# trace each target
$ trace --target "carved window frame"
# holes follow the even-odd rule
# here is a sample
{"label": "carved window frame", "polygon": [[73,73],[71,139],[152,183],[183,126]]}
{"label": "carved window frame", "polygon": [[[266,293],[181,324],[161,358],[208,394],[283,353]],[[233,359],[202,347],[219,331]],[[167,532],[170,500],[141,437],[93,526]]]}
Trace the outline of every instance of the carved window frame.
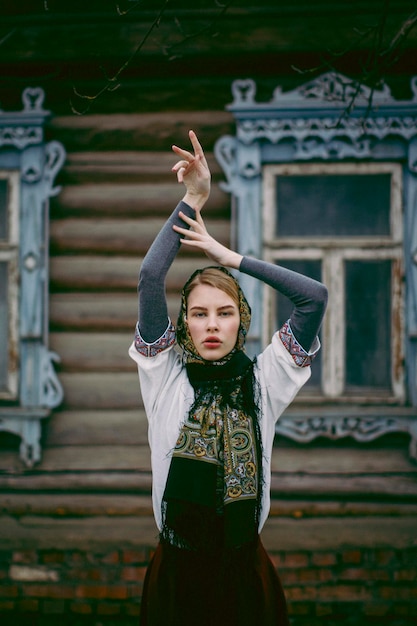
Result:
{"label": "carved window frame", "polygon": [[[286,260],[320,260],[322,267],[322,279],[329,289],[329,304],[322,328],[322,369],[321,394],[308,394],[308,388],[303,389],[295,402],[314,402],[327,400],[351,403],[381,404],[381,395],[378,389],[357,395],[345,392],[345,383],[344,262],[351,260],[390,260],[393,264],[391,292],[391,393],[383,396],[385,402],[404,404],[405,399],[404,360],[404,317],[403,268],[402,197],[403,189],[401,164],[395,163],[374,163],[362,162],[316,163],[265,165],[263,169],[263,250],[265,260],[275,264]],[[390,208],[390,232],[388,236],[348,237],[273,237],[276,230],[275,183],[277,176],[314,175],[349,174],[357,176],[364,174],[389,174],[391,179]],[[276,316],[275,298],[272,290],[264,288],[264,309],[263,340],[265,346],[273,333]]]}
{"label": "carved window frame", "polygon": [[7,198],[6,211],[7,231],[8,235],[6,239],[0,240],[0,263],[6,265],[7,281],[6,303],[2,304],[7,309],[7,327],[1,330],[7,334],[5,342],[7,347],[5,353],[0,358],[5,358],[7,370],[7,381],[4,389],[0,389],[0,400],[13,400],[17,399],[19,379],[18,374],[19,352],[18,330],[19,280],[18,266],[19,262],[19,196],[20,174],[16,171],[1,170],[0,175],[0,180],[7,181]]}
{"label": "carved window frame", "polygon": [[[234,117],[236,128],[235,136],[223,136],[215,144],[215,154],[227,180],[220,186],[231,195],[232,217],[232,236],[240,254],[262,258],[264,254],[262,202],[264,168],[269,165],[305,163],[385,163],[395,163],[401,165],[404,185],[403,200],[404,317],[404,344],[405,406],[394,406],[387,402],[373,408],[338,404],[333,407],[325,404],[304,408],[294,403],[278,421],[275,431],[299,442],[308,442],[320,436],[335,439],[349,436],[359,441],[369,441],[391,432],[405,432],[410,434],[410,455],[417,460],[417,123],[417,76],[411,78],[411,99],[395,100],[386,84],[379,90],[371,90],[340,74],[328,72],[286,93],[278,86],[269,102],[256,102],[256,84],[252,79],[237,80],[232,83],[233,102],[226,107]],[[253,310],[251,329],[247,343],[249,354],[255,354],[262,350],[265,337],[264,326],[265,316],[262,284],[242,274],[239,278]]]}
{"label": "carved window frame", "polygon": [[19,453],[23,463],[30,467],[41,460],[41,423],[62,400],[63,390],[52,364],[60,358],[48,348],[49,304],[49,198],[59,193],[60,188],[54,186],[54,180],[65,159],[65,150],[58,141],[46,142],[44,138],[44,125],[50,114],[43,106],[44,92],[39,88],[28,87],[23,91],[22,98],[23,107],[21,111],[13,112],[0,111],[0,173],[14,181],[13,189],[18,197],[14,202],[13,245],[0,251],[10,259],[10,269],[13,276],[9,293],[10,318],[12,325],[9,329],[9,346],[15,347],[14,355],[16,370],[11,379],[10,393],[0,396],[0,431],[5,431],[20,437]]}

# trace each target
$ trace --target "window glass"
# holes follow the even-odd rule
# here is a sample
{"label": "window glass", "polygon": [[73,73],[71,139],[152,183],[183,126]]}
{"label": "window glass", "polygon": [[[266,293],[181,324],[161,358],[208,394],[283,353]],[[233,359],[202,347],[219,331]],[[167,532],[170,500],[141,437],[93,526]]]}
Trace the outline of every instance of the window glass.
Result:
{"label": "window glass", "polygon": [[[308,276],[316,280],[321,281],[321,262],[314,260],[289,260],[285,259],[277,262],[278,265]],[[277,304],[278,322],[277,328],[280,328],[289,318],[294,306],[290,300],[285,296],[277,292],[276,299]],[[310,388],[315,387],[320,388],[321,384],[321,349],[314,360],[314,365],[311,376],[307,384]],[[310,346],[303,346],[304,349],[308,350]]]}
{"label": "window glass", "polygon": [[0,178],[0,240],[7,240],[8,238],[8,185],[8,181]]}
{"label": "window glass", "polygon": [[391,173],[379,174],[337,174],[276,176],[276,236],[282,237],[341,236],[390,236],[390,217]]}
{"label": "window glass", "polygon": [[0,391],[4,391],[7,390],[8,378],[8,314],[7,303],[8,281],[7,263],[3,262],[0,262],[0,356]]}
{"label": "window glass", "polygon": [[391,307],[390,303],[391,295],[391,260],[378,261],[356,260],[345,262],[346,290],[346,303],[345,307],[346,321],[346,389],[365,388],[376,388],[389,390],[391,386],[390,378],[391,364]]}

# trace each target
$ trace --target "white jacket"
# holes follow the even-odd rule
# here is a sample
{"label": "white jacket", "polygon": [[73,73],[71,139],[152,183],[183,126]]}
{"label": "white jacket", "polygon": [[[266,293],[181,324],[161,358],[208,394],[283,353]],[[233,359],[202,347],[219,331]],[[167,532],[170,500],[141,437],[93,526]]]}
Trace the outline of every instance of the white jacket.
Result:
{"label": "white jacket", "polygon": [[[194,393],[180,356],[174,348],[175,338],[174,328],[170,325],[162,337],[152,344],[145,344],[137,330],[136,339],[129,348],[129,355],[137,364],[142,396],[149,426],[148,436],[151,452],[153,509],[157,526],[161,531],[161,505],[171,460],[172,451],[176,444],[180,429],[194,400]],[[256,358],[255,375],[260,385],[262,394],[261,419],[260,427],[263,453],[263,487],[259,533],[268,517],[270,507],[271,457],[275,431],[275,423],[303,385],[307,382],[311,374],[309,364],[321,345],[317,338],[310,353],[306,353],[296,340],[287,325],[287,334],[290,338],[285,347],[279,332],[274,334],[271,344]],[[304,355],[302,367],[295,362],[300,362],[300,354]]]}

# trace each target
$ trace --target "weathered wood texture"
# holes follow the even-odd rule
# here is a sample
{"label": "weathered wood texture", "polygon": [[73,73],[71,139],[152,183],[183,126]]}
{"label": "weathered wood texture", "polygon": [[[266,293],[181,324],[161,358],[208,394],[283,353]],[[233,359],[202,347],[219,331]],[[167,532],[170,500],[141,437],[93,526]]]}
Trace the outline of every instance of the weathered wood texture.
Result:
{"label": "weathered wood texture", "polygon": [[[45,107],[54,113],[46,128],[46,139],[62,141],[67,151],[66,163],[57,180],[63,189],[50,203],[50,347],[62,358],[56,369],[64,388],[64,403],[43,426],[43,459],[32,471],[22,466],[14,438],[0,446],[0,472],[1,546],[59,546],[157,542],[150,502],[151,480],[147,430],[135,365],[127,355],[137,318],[137,281],[141,261],[156,232],[183,193],[170,169],[176,160],[170,149],[172,144],[186,145],[189,127],[201,137],[213,175],[212,194],[205,213],[215,235],[226,243],[230,236],[230,200],[219,184],[225,179],[212,153],[215,142],[221,135],[234,134],[233,117],[225,108],[232,100],[230,87],[233,79],[251,77],[257,81],[259,100],[269,101],[277,84],[290,89],[312,77],[293,69],[326,71],[329,58],[340,70],[360,74],[364,49],[368,55],[371,38],[362,36],[366,29],[375,24],[382,8],[379,1],[348,3],[294,1],[291,6],[271,0],[234,2],[226,18],[209,30],[217,13],[214,2],[177,2],[119,77],[120,82],[105,83],[132,54],[157,13],[140,8],[120,17],[100,0],[84,3],[73,0],[71,14],[56,0],[48,0],[48,8],[24,1],[1,6],[1,108],[19,111],[21,89],[28,85],[40,85],[46,92]],[[273,452],[273,513],[264,534],[267,547],[281,544],[284,535],[286,547],[340,545],[347,541],[383,545],[408,544],[416,527],[417,467],[408,461],[406,444],[324,446],[320,441],[306,446],[279,442]],[[168,313],[176,319],[179,291],[189,274],[205,260],[195,254],[181,252],[168,275]],[[386,72],[395,97],[409,97],[409,78],[415,58],[411,51]],[[416,3],[402,0],[387,20],[384,36],[388,42]],[[404,47],[417,47],[415,29]],[[328,51],[347,51],[335,59]]]}

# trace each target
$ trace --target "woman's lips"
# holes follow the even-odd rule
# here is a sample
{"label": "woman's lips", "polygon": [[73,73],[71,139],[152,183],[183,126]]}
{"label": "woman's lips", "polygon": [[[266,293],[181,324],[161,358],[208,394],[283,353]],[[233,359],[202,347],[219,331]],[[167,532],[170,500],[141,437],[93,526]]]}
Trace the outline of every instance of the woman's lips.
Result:
{"label": "woman's lips", "polygon": [[216,337],[209,337],[205,339],[203,343],[205,347],[214,349],[215,348],[219,347],[221,345],[221,341]]}

